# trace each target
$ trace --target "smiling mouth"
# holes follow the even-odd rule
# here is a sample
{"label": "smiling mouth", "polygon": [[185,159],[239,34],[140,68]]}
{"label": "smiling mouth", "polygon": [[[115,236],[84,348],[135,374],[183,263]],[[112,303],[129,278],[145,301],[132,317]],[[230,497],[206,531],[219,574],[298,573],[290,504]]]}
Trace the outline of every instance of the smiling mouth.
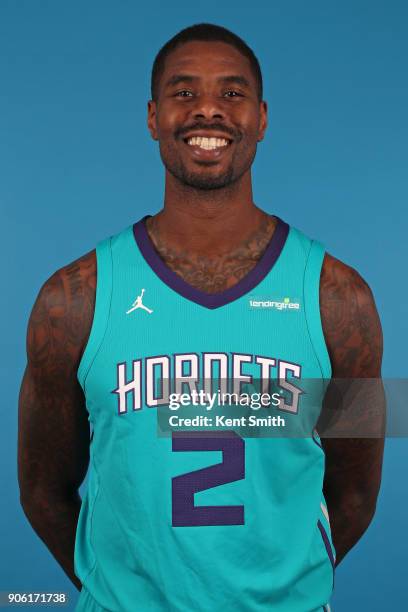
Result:
{"label": "smiling mouth", "polygon": [[232,143],[232,140],[224,138],[207,137],[197,136],[192,136],[183,140],[188,145],[194,147],[198,147],[208,151],[225,148]]}

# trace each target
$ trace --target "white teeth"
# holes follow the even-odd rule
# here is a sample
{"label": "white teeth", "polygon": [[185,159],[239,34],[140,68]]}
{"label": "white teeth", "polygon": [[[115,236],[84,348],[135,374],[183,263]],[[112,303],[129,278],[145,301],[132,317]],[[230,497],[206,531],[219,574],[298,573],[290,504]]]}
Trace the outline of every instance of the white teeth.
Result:
{"label": "white teeth", "polygon": [[212,138],[196,136],[188,139],[187,143],[191,146],[198,146],[201,148],[208,150],[212,150],[218,148],[223,147],[228,145],[228,140],[222,138],[218,138],[210,137]]}

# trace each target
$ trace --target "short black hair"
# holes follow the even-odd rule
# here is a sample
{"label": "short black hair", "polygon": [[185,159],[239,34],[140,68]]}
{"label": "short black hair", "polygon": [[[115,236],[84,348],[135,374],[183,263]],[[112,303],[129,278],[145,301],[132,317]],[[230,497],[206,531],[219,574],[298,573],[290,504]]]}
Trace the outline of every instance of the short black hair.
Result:
{"label": "short black hair", "polygon": [[151,75],[151,96],[153,100],[157,101],[159,82],[164,70],[165,62],[168,55],[178,47],[188,42],[195,41],[223,42],[234,47],[246,57],[249,61],[257,83],[257,93],[259,101],[262,101],[263,91],[263,84],[262,75],[259,62],[253,51],[242,38],[224,27],[215,24],[205,23],[199,23],[188,27],[182,30],[164,44],[156,56],[153,65]]}

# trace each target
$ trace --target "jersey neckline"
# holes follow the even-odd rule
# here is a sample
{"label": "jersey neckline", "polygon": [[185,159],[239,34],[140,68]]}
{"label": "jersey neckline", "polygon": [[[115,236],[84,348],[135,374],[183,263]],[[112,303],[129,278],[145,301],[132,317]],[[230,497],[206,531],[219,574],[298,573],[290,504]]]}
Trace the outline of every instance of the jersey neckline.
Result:
{"label": "jersey neckline", "polygon": [[141,254],[150,268],[166,285],[185,298],[209,309],[213,309],[223,306],[236,300],[256,287],[271,270],[283,249],[289,232],[289,225],[276,215],[277,223],[273,234],[262,256],[251,270],[233,286],[217,293],[209,294],[198,289],[189,284],[179,275],[168,267],[161,258],[156,250],[147,230],[145,220],[153,215],[146,215],[133,225],[133,232],[135,240]]}

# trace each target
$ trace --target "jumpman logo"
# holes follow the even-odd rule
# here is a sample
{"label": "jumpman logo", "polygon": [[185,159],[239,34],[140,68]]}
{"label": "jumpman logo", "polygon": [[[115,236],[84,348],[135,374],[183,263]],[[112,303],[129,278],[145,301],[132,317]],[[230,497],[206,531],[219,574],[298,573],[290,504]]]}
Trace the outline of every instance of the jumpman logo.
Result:
{"label": "jumpman logo", "polygon": [[150,314],[154,311],[142,304],[142,300],[145,289],[143,288],[140,295],[139,295],[133,303],[132,306],[126,313],[127,314],[131,313],[133,311],[138,308],[142,308]]}

